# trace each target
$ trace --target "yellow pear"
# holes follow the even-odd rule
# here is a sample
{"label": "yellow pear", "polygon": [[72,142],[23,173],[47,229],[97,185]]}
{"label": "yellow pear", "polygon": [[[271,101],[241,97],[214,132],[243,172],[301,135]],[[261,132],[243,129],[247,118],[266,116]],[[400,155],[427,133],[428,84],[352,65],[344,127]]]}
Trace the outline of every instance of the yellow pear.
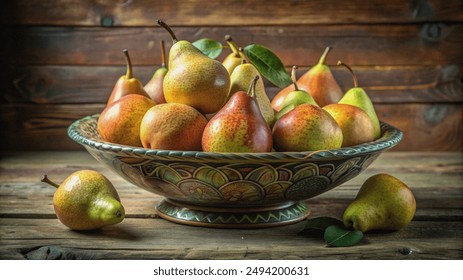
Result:
{"label": "yellow pear", "polygon": [[218,61],[212,59],[205,55],[191,43],[185,40],[178,40],[169,26],[159,19],[158,24],[167,30],[171,36],[173,44],[169,51],[168,70],[163,81],[163,89],[165,100],[169,103],[179,103],[191,106],[204,114],[215,113],[225,104],[230,86],[230,77],[226,68]]}
{"label": "yellow pear", "polygon": [[269,97],[267,96],[262,78],[257,69],[251,64],[243,61],[243,63],[237,66],[233,71],[230,78],[231,80],[231,84],[229,94],[229,98],[235,93],[241,91],[246,92],[252,82],[256,76],[259,76],[255,88],[255,97],[262,115],[267,123],[271,126],[274,122],[275,118],[275,113],[271,105]]}

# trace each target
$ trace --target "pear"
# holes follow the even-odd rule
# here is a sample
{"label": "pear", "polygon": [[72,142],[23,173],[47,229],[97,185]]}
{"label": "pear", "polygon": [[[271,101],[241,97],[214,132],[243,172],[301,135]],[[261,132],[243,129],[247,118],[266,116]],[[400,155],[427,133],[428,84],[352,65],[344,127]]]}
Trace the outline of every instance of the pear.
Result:
{"label": "pear", "polygon": [[59,185],[53,182],[44,175],[41,181],[49,184],[57,188],[53,197],[53,203],[55,212],[59,220],[66,226],[74,230],[91,230],[98,229],[102,227],[119,223],[125,218],[125,211],[116,190],[110,181],[99,172],[91,170],[81,170],[75,172],[70,175]]}
{"label": "pear", "polygon": [[275,118],[278,119],[293,109],[297,106],[303,104],[310,104],[318,106],[318,105],[313,98],[307,91],[299,89],[297,85],[296,78],[296,73],[297,67],[293,65],[291,76],[293,82],[294,90],[288,93],[285,98],[281,105],[281,110],[275,114]]}
{"label": "pear", "polygon": [[342,147],[347,147],[369,142],[373,141],[375,139],[374,134],[374,127],[372,122],[370,118],[365,111],[355,106],[347,104],[330,104],[322,108],[325,110],[334,118],[340,127],[343,133],[343,140]]}
{"label": "pear", "polygon": [[206,117],[192,107],[184,104],[176,103],[166,103],[157,105],[149,109],[144,115],[140,125],[140,137],[143,147],[151,149],[178,150],[182,150],[201,151],[201,144],[202,134],[207,122]]}
{"label": "pear", "polygon": [[266,93],[263,81],[261,76],[255,66],[249,63],[246,63],[243,59],[242,63],[235,68],[231,76],[231,84],[229,94],[230,97],[235,93],[241,91],[246,92],[255,77],[258,76],[259,78],[255,86],[255,97],[260,110],[266,122],[271,126],[274,122],[274,111],[271,105],[269,97]]}
{"label": "pear", "polygon": [[129,54],[127,49],[124,49],[123,52],[125,56],[127,66],[127,70],[126,74],[120,77],[115,85],[109,98],[107,102],[107,106],[114,102],[118,100],[124,96],[130,94],[137,94],[142,96],[149,97],[148,93],[144,89],[142,84],[137,78],[133,77],[132,65]]}
{"label": "pear", "polygon": [[356,76],[353,71],[349,66],[345,64],[338,60],[338,65],[342,65],[346,67],[351,73],[353,78],[354,83],[354,87],[347,91],[338,103],[343,104],[349,104],[358,107],[366,112],[371,119],[373,123],[374,129],[374,139],[378,139],[381,135],[380,123],[375,110],[373,104],[371,100],[363,88],[358,87],[357,80]]}
{"label": "pear", "polygon": [[163,81],[163,86],[164,96],[167,102],[172,103],[179,103],[191,106],[204,114],[215,113],[223,106],[227,98],[230,85],[230,76],[227,70],[219,61],[209,58],[189,42],[184,40],[179,41],[169,26],[159,19],[157,23],[168,31],[173,41],[173,45],[170,50],[168,63],[169,69]]}
{"label": "pear", "polygon": [[276,151],[289,152],[314,151],[340,148],[343,140],[342,130],[332,116],[327,112],[318,106],[310,104],[300,104],[276,121],[273,127],[273,140]]}
{"label": "pear", "polygon": [[416,209],[416,200],[410,188],[404,183],[398,179],[388,174],[376,174],[367,179],[361,187],[354,201],[348,205],[343,215],[343,222],[346,227],[353,228],[365,232],[373,230],[388,230],[392,231],[401,229],[408,225],[414,216]]}
{"label": "pear", "polygon": [[202,140],[202,145],[203,151],[210,152],[232,152],[239,153],[244,152],[248,153],[261,152],[270,152],[272,148],[272,134],[269,126],[263,117],[256,101],[256,84],[260,77],[256,75],[251,84],[247,92],[241,91],[234,93],[223,107],[208,123],[203,133]]}
{"label": "pear", "polygon": [[147,97],[133,94],[128,94],[105,108],[98,118],[97,129],[103,141],[130,146],[143,147],[140,139],[140,125],[143,117],[150,108],[156,105],[154,101]]}
{"label": "pear", "polygon": [[230,35],[226,35],[225,38],[226,41],[232,51],[223,61],[222,63],[229,73],[231,75],[233,71],[236,67],[242,63],[243,62],[241,61],[246,59],[241,47],[240,49],[235,42],[232,39]]}
{"label": "pear", "polygon": [[[318,64],[317,64],[311,68],[298,79],[297,84],[299,88],[310,93],[318,105],[322,107],[329,104],[336,103],[340,100],[343,95],[343,93],[339,85],[335,79],[328,65],[326,65],[326,57],[332,48],[328,46],[320,58]],[[292,85],[289,86],[280,91],[272,100],[272,107],[278,112],[281,108],[281,104],[287,95],[292,89]]]}
{"label": "pear", "polygon": [[163,81],[165,76],[168,71],[166,64],[165,53],[165,47],[164,42],[165,41],[161,40],[161,67],[157,69],[154,73],[152,77],[149,81],[144,87],[145,90],[151,98],[154,101],[158,104],[166,103],[163,90]]}

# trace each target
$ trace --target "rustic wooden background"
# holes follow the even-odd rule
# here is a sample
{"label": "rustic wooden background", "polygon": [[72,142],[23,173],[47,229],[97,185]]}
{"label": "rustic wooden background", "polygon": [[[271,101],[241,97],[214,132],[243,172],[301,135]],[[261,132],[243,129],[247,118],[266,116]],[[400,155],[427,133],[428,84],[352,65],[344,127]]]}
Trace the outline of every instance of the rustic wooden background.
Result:
{"label": "rustic wooden background", "polygon": [[[224,35],[230,34],[237,43],[243,46],[254,43],[263,44],[277,53],[288,68],[298,64],[301,73],[317,62],[320,55],[326,46],[331,45],[333,49],[327,63],[334,66],[338,58],[352,66],[357,73],[360,86],[364,87],[370,95],[381,119],[404,130],[405,138],[394,150],[437,151],[463,151],[463,88],[462,84],[463,48],[463,0],[415,0],[340,1],[320,0],[303,1],[277,0],[228,0],[224,1],[174,0],[164,1],[130,0],[119,1],[109,0],[4,0],[0,12],[1,34],[0,54],[2,61],[0,85],[0,104],[1,146],[3,150],[84,149],[67,138],[66,129],[73,120],[101,111],[115,82],[126,71],[122,48],[129,48],[134,66],[134,73],[143,82],[147,82],[160,63],[159,40],[164,39],[171,46],[167,33],[156,24],[156,19],[161,18],[171,25],[179,38],[193,41],[204,37],[224,41]],[[351,77],[345,69],[333,66],[334,75],[345,90],[352,86]],[[279,90],[268,83],[268,94],[272,96]]]}

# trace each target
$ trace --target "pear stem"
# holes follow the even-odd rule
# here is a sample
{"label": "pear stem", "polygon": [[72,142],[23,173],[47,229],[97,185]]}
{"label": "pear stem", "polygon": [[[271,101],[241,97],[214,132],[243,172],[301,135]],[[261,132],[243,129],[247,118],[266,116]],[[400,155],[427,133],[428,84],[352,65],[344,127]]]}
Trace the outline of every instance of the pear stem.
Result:
{"label": "pear stem", "polygon": [[326,60],[326,58],[329,52],[330,52],[332,48],[331,46],[327,46],[325,50],[321,57],[320,56],[319,64],[325,64]]}
{"label": "pear stem", "polygon": [[337,63],[338,67],[340,65],[342,65],[348,69],[351,73],[353,80],[354,84],[354,88],[357,88],[358,86],[357,78],[354,72],[351,67],[350,67],[346,64],[341,61],[338,61]]}
{"label": "pear stem", "polygon": [[295,90],[296,91],[300,90],[299,89],[297,85],[296,76],[296,70],[298,69],[297,66],[293,66],[292,68],[291,75],[291,79],[293,83]]}
{"label": "pear stem", "polygon": [[59,186],[59,185],[55,183],[48,178],[46,174],[44,174],[41,180],[41,182],[47,183],[52,186],[56,188],[60,187]]}
{"label": "pear stem", "polygon": [[252,81],[247,93],[251,98],[254,98],[256,94],[255,95],[255,90],[256,84],[259,79],[259,75],[256,75]]}
{"label": "pear stem", "polygon": [[166,62],[165,47],[164,40],[161,40],[160,44],[161,48],[161,67],[166,67]]}
{"label": "pear stem", "polygon": [[167,30],[171,37],[174,44],[177,42],[178,42],[178,40],[171,28],[163,21],[159,19],[158,19],[157,23],[166,30]]}
{"label": "pear stem", "polygon": [[126,75],[127,79],[131,79],[133,74],[132,69],[132,65],[128,50],[129,49],[124,49],[123,52],[124,53],[127,66],[127,70]]}
{"label": "pear stem", "polygon": [[241,62],[241,64],[246,64],[248,62],[244,59],[242,59]]}
{"label": "pear stem", "polygon": [[235,42],[232,39],[230,35],[226,35],[225,38],[226,41],[232,51],[235,55],[236,57],[240,57],[240,53],[239,48]]}

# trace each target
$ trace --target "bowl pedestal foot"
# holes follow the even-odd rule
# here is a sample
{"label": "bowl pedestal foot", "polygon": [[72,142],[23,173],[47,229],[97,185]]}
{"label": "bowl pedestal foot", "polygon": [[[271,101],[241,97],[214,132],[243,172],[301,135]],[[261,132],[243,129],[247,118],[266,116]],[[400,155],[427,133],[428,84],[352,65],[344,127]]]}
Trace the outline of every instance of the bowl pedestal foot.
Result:
{"label": "bowl pedestal foot", "polygon": [[169,221],[181,224],[206,227],[219,228],[262,228],[286,225],[295,223],[305,219],[310,214],[310,210],[306,202],[291,202],[279,204],[273,206],[255,207],[219,207],[197,206],[175,201],[170,199],[163,199],[160,204],[155,208],[160,217]]}

